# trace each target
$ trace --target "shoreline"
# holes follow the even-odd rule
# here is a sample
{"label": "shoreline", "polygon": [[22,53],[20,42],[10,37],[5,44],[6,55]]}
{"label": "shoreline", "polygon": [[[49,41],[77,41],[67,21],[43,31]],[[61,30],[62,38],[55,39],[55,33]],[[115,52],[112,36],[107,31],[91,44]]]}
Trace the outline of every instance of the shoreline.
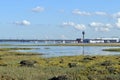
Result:
{"label": "shoreline", "polygon": [[26,44],[18,45],[6,44],[8,45],[4,44],[0,44],[0,46],[110,46],[111,48],[111,46],[115,47],[115,46],[119,47],[120,45],[120,43],[73,43],[69,44]]}

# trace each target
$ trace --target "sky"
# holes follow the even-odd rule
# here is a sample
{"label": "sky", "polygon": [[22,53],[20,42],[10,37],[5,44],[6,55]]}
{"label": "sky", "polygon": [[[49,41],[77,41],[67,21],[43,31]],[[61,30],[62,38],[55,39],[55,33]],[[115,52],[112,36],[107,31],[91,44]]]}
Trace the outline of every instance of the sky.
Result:
{"label": "sky", "polygon": [[101,38],[105,37],[110,38],[116,37],[120,38],[120,0],[1,0],[0,3],[0,39],[71,39],[82,38],[82,31],[85,31],[85,38]]}

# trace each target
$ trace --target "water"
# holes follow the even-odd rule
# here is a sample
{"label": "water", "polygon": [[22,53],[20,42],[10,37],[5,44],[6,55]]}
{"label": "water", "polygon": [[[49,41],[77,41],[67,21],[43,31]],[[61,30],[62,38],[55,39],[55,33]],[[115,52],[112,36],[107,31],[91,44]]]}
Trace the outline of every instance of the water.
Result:
{"label": "water", "polygon": [[[82,55],[115,55],[120,54],[119,52],[112,52],[102,51],[102,49],[111,48],[120,48],[120,47],[108,47],[94,46],[83,46],[85,47],[81,46],[1,46],[2,48],[5,47],[21,48],[36,48],[38,49],[28,50],[18,50],[21,52],[31,52],[40,53],[41,54],[42,52],[44,58],[45,57],[54,57],[63,56],[67,56]],[[2,41],[2,44],[18,44],[16,45],[21,44],[35,44],[37,43],[29,42],[24,43],[22,42],[17,42],[19,43],[15,42],[10,43],[12,42],[3,43]]]}
{"label": "water", "polygon": [[109,48],[114,48],[112,47],[100,47],[86,46],[85,47],[79,46],[36,46],[38,47],[33,46],[34,48],[38,48],[40,49],[26,50],[20,50],[23,52],[35,52],[44,54],[43,57],[52,57],[63,56],[67,56],[82,55],[115,55],[120,54],[119,52],[112,52],[102,51],[102,49]]}

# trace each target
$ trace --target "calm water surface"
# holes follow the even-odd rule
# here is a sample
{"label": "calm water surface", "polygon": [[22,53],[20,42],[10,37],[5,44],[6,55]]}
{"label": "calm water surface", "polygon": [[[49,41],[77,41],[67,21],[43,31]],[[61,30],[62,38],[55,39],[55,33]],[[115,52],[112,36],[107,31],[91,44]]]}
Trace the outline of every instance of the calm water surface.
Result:
{"label": "calm water surface", "polygon": [[67,56],[82,55],[115,55],[120,54],[119,52],[112,52],[102,51],[102,49],[109,48],[114,48],[112,47],[100,47],[86,46],[85,47],[79,46],[39,46],[35,47],[33,45],[34,48],[38,48],[40,49],[28,50],[20,50],[23,52],[35,52],[44,54],[43,57],[52,57],[63,56]]}
{"label": "calm water surface", "polygon": [[[38,53],[42,54],[40,53],[44,54],[43,57],[52,57],[63,56],[67,56],[82,55],[115,55],[120,54],[120,52],[112,52],[102,51],[102,49],[111,48],[119,48],[117,47],[108,47],[94,46],[83,46],[85,47],[81,46],[1,46],[2,48],[5,47],[11,47],[15,48],[13,47],[18,48],[37,48],[39,49],[27,50],[18,50],[21,52],[33,52]],[[33,43],[27,42],[28,43],[18,42],[20,43],[16,42],[12,42],[12,43],[9,42],[3,43],[4,42],[0,43],[1,44],[17,44],[15,45],[22,44],[37,44],[35,43],[31,42]]]}

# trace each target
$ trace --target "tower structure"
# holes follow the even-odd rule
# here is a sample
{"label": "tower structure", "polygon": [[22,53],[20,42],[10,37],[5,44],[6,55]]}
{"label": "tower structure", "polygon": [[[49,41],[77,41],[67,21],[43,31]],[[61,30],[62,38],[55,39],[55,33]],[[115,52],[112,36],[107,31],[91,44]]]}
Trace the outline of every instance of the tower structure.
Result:
{"label": "tower structure", "polygon": [[83,39],[82,40],[84,43],[84,37],[85,39],[84,35],[85,37],[85,31],[82,31]]}

